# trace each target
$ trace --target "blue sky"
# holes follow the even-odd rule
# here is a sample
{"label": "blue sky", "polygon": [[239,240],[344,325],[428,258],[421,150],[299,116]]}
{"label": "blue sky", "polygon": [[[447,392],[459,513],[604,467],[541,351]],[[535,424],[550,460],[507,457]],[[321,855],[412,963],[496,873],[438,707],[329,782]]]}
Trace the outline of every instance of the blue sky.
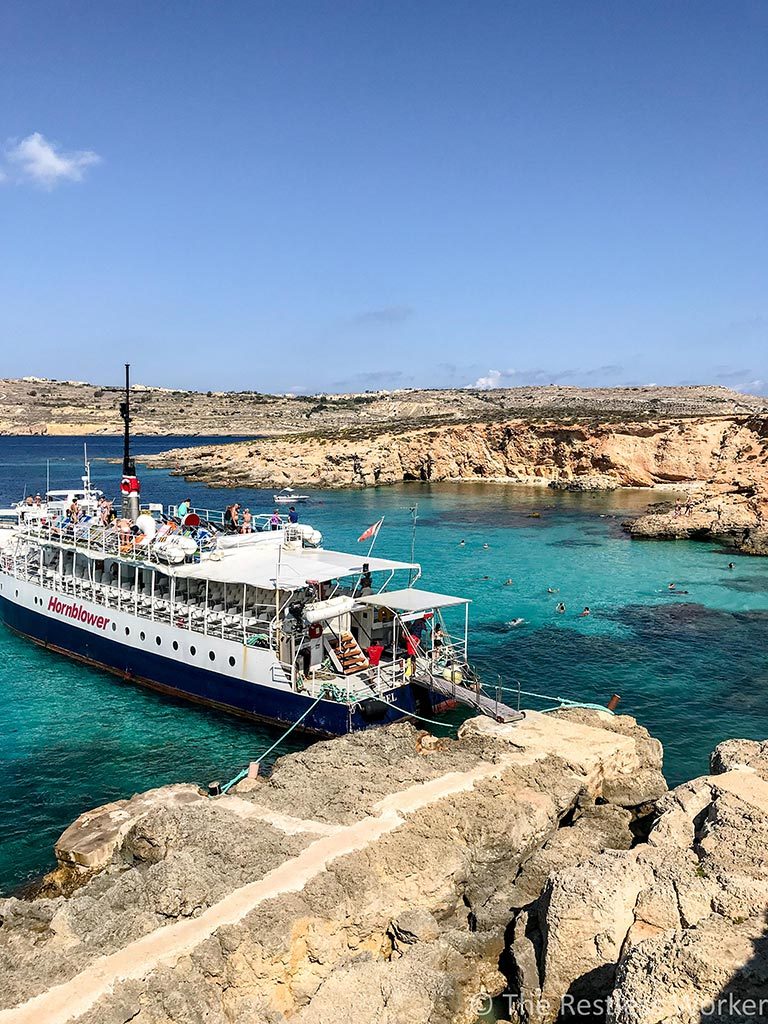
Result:
{"label": "blue sky", "polygon": [[768,5],[761,2],[449,2],[148,2],[7,0],[0,9],[0,332],[0,376],[36,375],[119,383],[123,360],[131,358],[137,380],[165,386],[279,391],[554,382],[581,384],[712,382],[768,392],[768,137]]}

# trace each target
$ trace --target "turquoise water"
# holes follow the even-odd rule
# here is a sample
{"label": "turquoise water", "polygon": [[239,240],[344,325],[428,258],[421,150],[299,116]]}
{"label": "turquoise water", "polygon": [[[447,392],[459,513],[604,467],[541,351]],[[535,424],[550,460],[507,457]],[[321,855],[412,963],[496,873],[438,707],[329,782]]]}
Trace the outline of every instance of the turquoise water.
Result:
{"label": "turquoise water", "polygon": [[[415,485],[357,492],[318,492],[302,514],[324,532],[326,546],[356,549],[361,530],[385,515],[375,553],[409,560],[411,540],[411,507],[417,502],[416,559],[424,564],[423,586],[471,597],[472,658],[488,681],[568,698],[605,703],[614,691],[622,696],[621,709],[638,717],[665,745],[667,775],[673,784],[705,770],[710,749],[726,736],[768,737],[768,561],[726,554],[704,543],[630,542],[619,528],[622,520],[658,497],[638,490],[596,496],[496,485]],[[275,740],[277,732],[153,694],[46,652],[0,629],[0,682],[3,694],[1,764],[6,789],[0,808],[0,891],[6,892],[52,866],[52,843],[77,814],[100,803],[172,781],[225,779]],[[0,504],[45,486],[46,458],[51,457],[51,486],[75,483],[81,472],[82,440],[67,438],[0,438]],[[221,508],[234,496],[254,511],[271,509],[271,492],[213,490],[174,479],[163,471],[142,472],[145,500],[176,501],[188,492],[197,504]],[[114,494],[119,478],[119,465],[94,461],[94,482]],[[119,456],[118,439],[89,439],[91,458]],[[174,443],[173,439],[139,439],[135,449],[155,452]],[[671,580],[689,595],[670,596],[666,586]],[[284,749],[296,749],[302,741],[292,737]],[[592,608],[590,618],[578,617],[585,604]],[[559,600],[567,605],[564,615],[554,611]]]}

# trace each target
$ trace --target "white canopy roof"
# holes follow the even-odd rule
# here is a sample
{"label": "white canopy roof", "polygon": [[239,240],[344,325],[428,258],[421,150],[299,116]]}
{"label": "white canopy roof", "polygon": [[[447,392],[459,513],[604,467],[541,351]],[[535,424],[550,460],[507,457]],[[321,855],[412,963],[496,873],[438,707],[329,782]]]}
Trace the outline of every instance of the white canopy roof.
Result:
{"label": "white canopy roof", "polygon": [[399,612],[415,612],[470,603],[469,599],[454,596],[444,595],[414,588],[409,588],[379,594],[363,596],[358,598],[359,602],[371,605],[384,607]]}
{"label": "white canopy roof", "polygon": [[361,574],[365,562],[371,572],[419,569],[418,565],[358,554],[315,549],[279,550],[278,545],[254,545],[254,547],[222,551],[220,559],[205,558],[201,562],[170,567],[168,573],[178,578],[188,578],[228,583],[245,584],[272,590],[277,589],[296,590],[311,582],[324,582],[341,577]]}

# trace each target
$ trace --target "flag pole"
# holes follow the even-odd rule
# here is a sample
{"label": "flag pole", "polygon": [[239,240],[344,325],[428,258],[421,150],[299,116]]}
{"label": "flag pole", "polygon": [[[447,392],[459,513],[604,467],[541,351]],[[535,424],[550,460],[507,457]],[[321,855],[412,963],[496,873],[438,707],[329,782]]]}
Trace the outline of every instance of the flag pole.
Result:
{"label": "flag pole", "polygon": [[[416,529],[418,514],[418,503],[415,503],[410,509],[412,516],[411,546],[410,557],[411,564],[415,562],[415,558]],[[411,586],[413,569],[409,569],[409,587]]]}
{"label": "flag pole", "polygon": [[376,541],[385,517],[383,515],[378,523],[377,527],[372,538],[370,546],[367,553],[366,558],[370,557],[374,546]]}

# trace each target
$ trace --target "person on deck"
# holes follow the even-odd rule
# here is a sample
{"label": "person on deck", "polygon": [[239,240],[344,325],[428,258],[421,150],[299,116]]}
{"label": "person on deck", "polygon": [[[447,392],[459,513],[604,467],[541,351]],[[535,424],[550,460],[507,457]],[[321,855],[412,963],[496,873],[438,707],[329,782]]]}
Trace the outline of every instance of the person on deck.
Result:
{"label": "person on deck", "polygon": [[245,508],[243,515],[243,521],[241,529],[241,533],[245,534],[253,532],[252,521],[252,515],[250,512],[249,508]]}
{"label": "person on deck", "polygon": [[72,502],[68,510],[68,515],[72,523],[74,524],[78,522],[80,517],[80,509],[78,503],[77,498],[73,498]]}
{"label": "person on deck", "polygon": [[225,529],[231,532],[239,532],[239,504],[236,502],[226,508],[224,514],[224,520],[223,520]]}
{"label": "person on deck", "polygon": [[290,506],[289,511],[289,522],[292,524],[297,524],[299,520],[298,514],[294,506]]}
{"label": "person on deck", "polygon": [[407,659],[410,664],[411,671],[410,674],[412,674],[415,666],[416,657],[419,651],[420,643],[419,638],[409,632],[406,632],[405,637]]}
{"label": "person on deck", "polygon": [[410,632],[420,643],[427,624],[425,618],[420,618],[413,621],[410,626]]}
{"label": "person on deck", "polygon": [[190,511],[191,503],[191,499],[187,497],[178,505],[177,510],[178,517],[183,520]]}
{"label": "person on deck", "polygon": [[275,509],[270,519],[270,526],[273,531],[281,529],[282,524],[280,516],[278,509]]}

